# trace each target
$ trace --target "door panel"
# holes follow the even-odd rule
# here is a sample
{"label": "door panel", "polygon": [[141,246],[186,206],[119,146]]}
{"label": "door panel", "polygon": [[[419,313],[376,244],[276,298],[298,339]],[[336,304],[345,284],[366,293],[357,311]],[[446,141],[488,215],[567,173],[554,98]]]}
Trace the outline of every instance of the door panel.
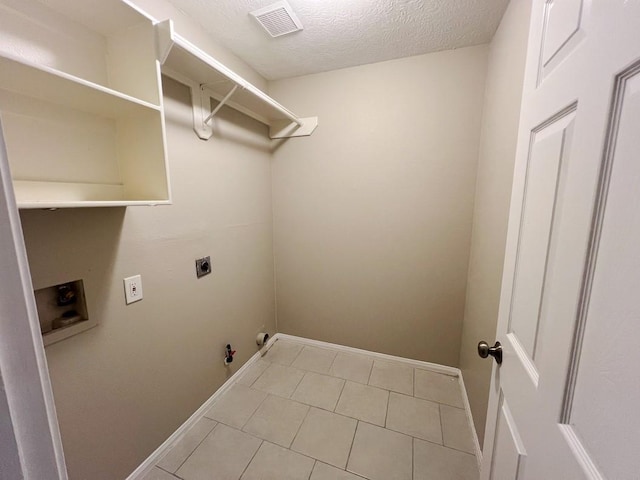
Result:
{"label": "door panel", "polygon": [[539,83],[543,79],[572,52],[576,45],[581,41],[585,34],[582,24],[582,14],[585,7],[584,0],[547,0],[545,7],[542,47],[542,53],[540,57],[539,76]]}
{"label": "door panel", "polygon": [[[640,428],[640,416],[629,416],[640,404],[640,385],[637,380],[640,357],[637,341],[640,337],[640,297],[637,292],[640,281],[640,175],[638,124],[640,126],[640,67],[636,65],[619,77],[618,88],[614,95],[614,105],[610,128],[610,148],[604,158],[605,166],[601,180],[601,196],[594,231],[594,246],[591,260],[593,266],[585,284],[586,307],[580,320],[584,325],[584,340],[576,345],[581,354],[576,359],[577,374],[574,386],[569,385],[571,399],[568,420],[584,447],[606,478],[632,478],[640,472],[640,458],[637,453]],[[621,438],[621,442],[611,442],[611,438]]]}
{"label": "door panel", "polygon": [[519,480],[524,475],[526,452],[513,417],[507,405],[504,401],[504,395],[501,393],[500,402],[500,406],[496,429],[498,433],[493,451],[494,453],[493,461],[494,465],[491,476],[491,480],[514,479]]}
{"label": "door panel", "polygon": [[527,162],[522,216],[520,222],[520,232],[510,318],[509,332],[513,334],[530,359],[535,360],[541,320],[541,310],[543,306],[547,265],[552,244],[553,225],[559,196],[562,197],[561,176],[570,148],[575,110],[571,107],[532,132],[530,153]]}

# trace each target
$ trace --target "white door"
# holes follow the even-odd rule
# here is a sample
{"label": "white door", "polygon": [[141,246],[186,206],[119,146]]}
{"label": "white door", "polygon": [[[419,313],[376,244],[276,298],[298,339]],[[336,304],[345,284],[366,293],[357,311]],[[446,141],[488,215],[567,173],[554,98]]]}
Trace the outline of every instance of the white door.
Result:
{"label": "white door", "polygon": [[503,347],[503,365],[494,365],[481,479],[509,480],[514,479],[559,480],[582,479],[640,480],[640,0],[534,0],[510,215],[497,336]]}
{"label": "white door", "polygon": [[41,335],[18,211],[15,200],[2,132],[0,123],[0,480],[24,479],[29,480],[67,480],[67,475]]}

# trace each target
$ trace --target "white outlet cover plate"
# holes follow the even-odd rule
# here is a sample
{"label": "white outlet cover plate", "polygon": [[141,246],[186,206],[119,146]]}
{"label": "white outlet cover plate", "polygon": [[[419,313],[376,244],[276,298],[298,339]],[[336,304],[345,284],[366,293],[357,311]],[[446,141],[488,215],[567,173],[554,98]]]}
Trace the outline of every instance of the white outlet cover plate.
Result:
{"label": "white outlet cover plate", "polygon": [[130,304],[142,300],[143,296],[143,290],[142,286],[141,275],[135,275],[124,279],[125,298],[126,304]]}

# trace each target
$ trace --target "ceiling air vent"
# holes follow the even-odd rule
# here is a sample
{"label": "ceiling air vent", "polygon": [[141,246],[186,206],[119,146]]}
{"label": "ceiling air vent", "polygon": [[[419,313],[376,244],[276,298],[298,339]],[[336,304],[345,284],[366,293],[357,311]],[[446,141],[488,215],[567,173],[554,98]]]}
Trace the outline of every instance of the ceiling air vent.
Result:
{"label": "ceiling air vent", "polygon": [[277,37],[304,29],[300,21],[286,1],[280,1],[271,5],[250,13],[269,34],[273,37]]}

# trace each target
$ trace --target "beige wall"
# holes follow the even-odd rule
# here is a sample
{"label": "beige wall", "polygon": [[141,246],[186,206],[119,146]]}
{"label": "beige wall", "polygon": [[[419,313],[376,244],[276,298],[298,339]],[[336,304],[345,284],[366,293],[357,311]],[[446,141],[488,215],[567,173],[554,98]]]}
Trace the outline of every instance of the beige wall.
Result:
{"label": "beige wall", "polygon": [[273,165],[274,239],[276,261],[278,328],[281,332],[449,365],[458,364],[463,313],[487,52],[487,46],[478,46],[278,81],[269,83],[270,94],[300,115],[318,115],[320,124],[313,136],[286,141],[275,151]]}
{"label": "beige wall", "polygon": [[[55,211],[23,211],[21,215],[35,289],[80,278],[84,281],[90,315],[101,323],[95,328],[46,348],[63,443],[71,479],[111,480],[126,477],[256,351],[255,334],[264,328],[273,333],[275,326],[272,233],[270,147],[265,127],[234,111],[224,109],[216,121],[217,133],[209,142],[200,141],[193,132],[188,88],[165,78],[165,103],[168,126],[168,146],[174,205],[154,207],[67,209]],[[125,307],[122,278],[142,274],[144,300]],[[195,277],[194,258],[211,255],[214,273],[199,280]],[[223,366],[223,347],[229,341],[239,351],[230,369]]]}
{"label": "beige wall", "polygon": [[527,42],[529,27],[530,0],[512,0],[490,46],[483,117],[473,222],[473,229],[461,350],[460,363],[479,439],[483,442],[492,361],[482,360],[477,354],[477,344],[481,339],[493,343],[495,336],[512,180]]}

